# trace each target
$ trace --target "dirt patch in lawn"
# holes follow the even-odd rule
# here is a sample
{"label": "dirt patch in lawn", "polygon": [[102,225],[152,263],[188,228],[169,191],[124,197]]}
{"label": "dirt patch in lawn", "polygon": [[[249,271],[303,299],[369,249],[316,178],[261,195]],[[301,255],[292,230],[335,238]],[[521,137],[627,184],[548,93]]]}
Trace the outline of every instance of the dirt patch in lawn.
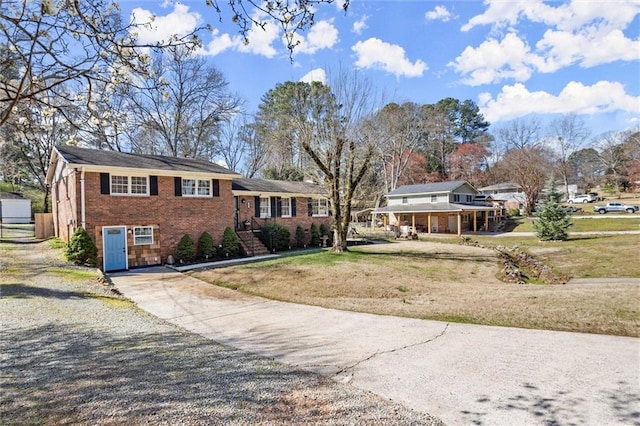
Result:
{"label": "dirt patch in lawn", "polygon": [[517,285],[498,280],[500,265],[495,252],[491,249],[433,242],[409,241],[396,243],[353,247],[350,253],[340,255],[327,252],[288,257],[260,263],[192,272],[193,276],[214,284],[273,299],[354,311],[447,321],[620,335],[637,336],[640,322],[640,288],[636,285],[608,283],[586,286],[556,285]]}

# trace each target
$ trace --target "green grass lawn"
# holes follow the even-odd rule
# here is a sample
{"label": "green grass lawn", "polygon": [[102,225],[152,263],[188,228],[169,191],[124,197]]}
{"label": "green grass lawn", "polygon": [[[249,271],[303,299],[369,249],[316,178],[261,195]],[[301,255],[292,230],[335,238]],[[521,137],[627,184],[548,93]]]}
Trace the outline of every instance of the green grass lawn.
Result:
{"label": "green grass lawn", "polygon": [[[629,217],[621,218],[594,216],[574,216],[572,219],[572,225],[569,229],[569,232],[595,232],[618,231],[640,231],[640,216],[629,215]],[[518,223],[512,232],[533,232],[532,222],[536,218],[524,218],[522,219],[515,219]]]}

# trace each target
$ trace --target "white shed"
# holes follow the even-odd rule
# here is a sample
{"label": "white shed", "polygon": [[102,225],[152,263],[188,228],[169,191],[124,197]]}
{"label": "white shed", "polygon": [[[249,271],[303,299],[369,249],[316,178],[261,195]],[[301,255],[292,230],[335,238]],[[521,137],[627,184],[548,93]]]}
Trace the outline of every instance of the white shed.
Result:
{"label": "white shed", "polygon": [[31,200],[24,198],[19,194],[13,193],[0,193],[0,216],[2,223],[31,223]]}

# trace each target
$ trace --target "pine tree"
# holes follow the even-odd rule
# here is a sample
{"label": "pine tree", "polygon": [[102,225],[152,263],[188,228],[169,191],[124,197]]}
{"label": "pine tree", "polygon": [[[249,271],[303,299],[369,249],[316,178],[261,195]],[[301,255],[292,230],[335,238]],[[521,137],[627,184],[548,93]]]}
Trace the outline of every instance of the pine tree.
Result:
{"label": "pine tree", "polygon": [[570,215],[563,207],[560,203],[560,198],[561,194],[557,191],[553,176],[547,186],[547,190],[542,205],[538,208],[537,213],[538,218],[532,224],[538,238],[542,241],[566,241],[568,238],[568,229],[571,225],[571,219]]}

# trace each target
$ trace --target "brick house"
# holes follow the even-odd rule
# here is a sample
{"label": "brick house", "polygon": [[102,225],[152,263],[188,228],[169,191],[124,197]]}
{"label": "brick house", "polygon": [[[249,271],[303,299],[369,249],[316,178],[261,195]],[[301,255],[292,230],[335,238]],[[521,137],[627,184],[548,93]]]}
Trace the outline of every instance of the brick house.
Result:
{"label": "brick house", "polygon": [[479,192],[471,185],[465,181],[451,181],[403,186],[386,194],[387,205],[376,209],[374,213],[383,215],[386,224],[393,226],[399,236],[412,236],[421,233],[454,233],[460,235],[465,231],[488,230],[503,218],[503,207],[489,200],[478,198]]}
{"label": "brick house", "polygon": [[[166,263],[168,255],[175,255],[178,240],[187,233],[195,242],[205,230],[218,242],[222,240],[224,229],[230,227],[240,232],[244,229],[243,221],[251,218],[256,229],[269,220],[278,220],[295,229],[298,224],[305,226],[316,220],[328,224],[328,202],[321,196],[320,187],[312,184],[244,179],[237,173],[207,161],[194,159],[147,155],[88,149],[71,146],[60,146],[53,149],[47,176],[52,196],[52,208],[55,235],[67,243],[77,227],[84,227],[98,248],[98,264],[105,272]],[[247,211],[247,206],[259,206],[256,210]]]}
{"label": "brick house", "polygon": [[236,214],[236,228],[242,239],[246,240],[243,230],[250,232],[270,223],[280,223],[289,229],[291,236],[291,245],[295,245],[296,227],[301,226],[305,231],[305,235],[310,236],[309,231],[312,224],[329,226],[331,221],[330,212],[330,204],[323,186],[307,182],[296,182],[261,179],[253,179],[239,178],[232,181],[232,190],[237,207]]}

